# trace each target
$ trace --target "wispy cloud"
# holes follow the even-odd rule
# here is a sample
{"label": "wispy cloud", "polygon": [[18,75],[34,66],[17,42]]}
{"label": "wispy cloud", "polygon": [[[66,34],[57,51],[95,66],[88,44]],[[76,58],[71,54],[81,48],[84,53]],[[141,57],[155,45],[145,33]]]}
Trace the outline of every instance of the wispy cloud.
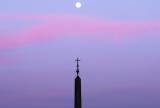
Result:
{"label": "wispy cloud", "polygon": [[17,62],[16,58],[7,56],[0,56],[0,64],[10,64],[15,63],[16,60]]}
{"label": "wispy cloud", "polygon": [[88,17],[75,15],[53,15],[55,16],[47,15],[15,15],[11,16],[5,15],[2,17],[1,15],[0,20],[20,20],[29,21],[31,20],[44,21],[43,24],[36,25],[29,28],[22,30],[16,32],[18,33],[11,36],[1,36],[0,39],[0,48],[13,48],[36,42],[42,42],[57,38],[57,37],[62,36],[98,36],[100,37],[103,33],[103,36],[108,37],[109,37],[114,40],[119,40],[124,38],[125,37],[139,37],[144,36],[144,34],[152,33],[154,34],[156,33],[158,37],[160,33],[160,21],[147,21],[143,22],[133,21],[109,21],[96,18],[92,17]]}

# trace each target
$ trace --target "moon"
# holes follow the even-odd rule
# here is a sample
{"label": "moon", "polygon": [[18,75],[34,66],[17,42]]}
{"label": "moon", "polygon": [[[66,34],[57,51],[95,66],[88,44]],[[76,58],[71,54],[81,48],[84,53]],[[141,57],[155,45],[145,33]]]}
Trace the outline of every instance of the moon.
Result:
{"label": "moon", "polygon": [[79,9],[80,8],[82,7],[82,3],[80,2],[76,2],[75,5],[75,7]]}

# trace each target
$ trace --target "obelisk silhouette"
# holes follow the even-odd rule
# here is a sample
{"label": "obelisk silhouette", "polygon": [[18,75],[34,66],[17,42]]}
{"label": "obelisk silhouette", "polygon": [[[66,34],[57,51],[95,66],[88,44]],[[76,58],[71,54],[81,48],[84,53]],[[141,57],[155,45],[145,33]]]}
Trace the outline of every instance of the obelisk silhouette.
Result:
{"label": "obelisk silhouette", "polygon": [[77,63],[77,67],[76,71],[77,75],[75,79],[75,90],[74,103],[74,108],[82,108],[81,97],[81,78],[79,76],[79,61],[80,61],[77,57],[76,61]]}

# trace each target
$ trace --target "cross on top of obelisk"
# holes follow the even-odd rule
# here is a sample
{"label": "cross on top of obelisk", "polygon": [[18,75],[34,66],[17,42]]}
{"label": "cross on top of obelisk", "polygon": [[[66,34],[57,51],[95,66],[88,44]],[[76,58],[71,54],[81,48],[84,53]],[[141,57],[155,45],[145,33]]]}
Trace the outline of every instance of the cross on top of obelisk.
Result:
{"label": "cross on top of obelisk", "polygon": [[77,62],[77,67],[76,65],[77,69],[76,70],[78,76],[79,74],[79,61],[80,61],[78,57],[75,61]]}

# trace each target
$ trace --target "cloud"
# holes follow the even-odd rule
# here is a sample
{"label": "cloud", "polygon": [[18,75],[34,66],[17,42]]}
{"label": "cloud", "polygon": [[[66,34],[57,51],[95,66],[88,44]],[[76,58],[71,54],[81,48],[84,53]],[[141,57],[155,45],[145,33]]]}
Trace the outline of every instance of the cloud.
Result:
{"label": "cloud", "polygon": [[17,58],[6,56],[0,56],[0,64],[10,64],[15,63],[16,59]]}
{"label": "cloud", "polygon": [[27,15],[29,16],[21,15],[15,15],[11,16],[5,15],[7,16],[0,17],[0,20],[18,20],[31,21],[35,20],[44,22],[42,24],[38,24],[28,28],[26,28],[22,30],[17,31],[17,33],[13,35],[5,36],[1,36],[0,39],[0,49],[7,48],[13,48],[37,42],[45,42],[59,37],[66,36],[102,36],[102,35],[108,38],[115,40],[120,40],[126,37],[141,37],[145,35],[143,34],[155,34],[156,32],[157,36],[160,34],[160,21],[147,21],[143,22],[133,21],[108,21],[97,18],[84,16],[72,15],[53,15],[55,16],[47,15]]}

